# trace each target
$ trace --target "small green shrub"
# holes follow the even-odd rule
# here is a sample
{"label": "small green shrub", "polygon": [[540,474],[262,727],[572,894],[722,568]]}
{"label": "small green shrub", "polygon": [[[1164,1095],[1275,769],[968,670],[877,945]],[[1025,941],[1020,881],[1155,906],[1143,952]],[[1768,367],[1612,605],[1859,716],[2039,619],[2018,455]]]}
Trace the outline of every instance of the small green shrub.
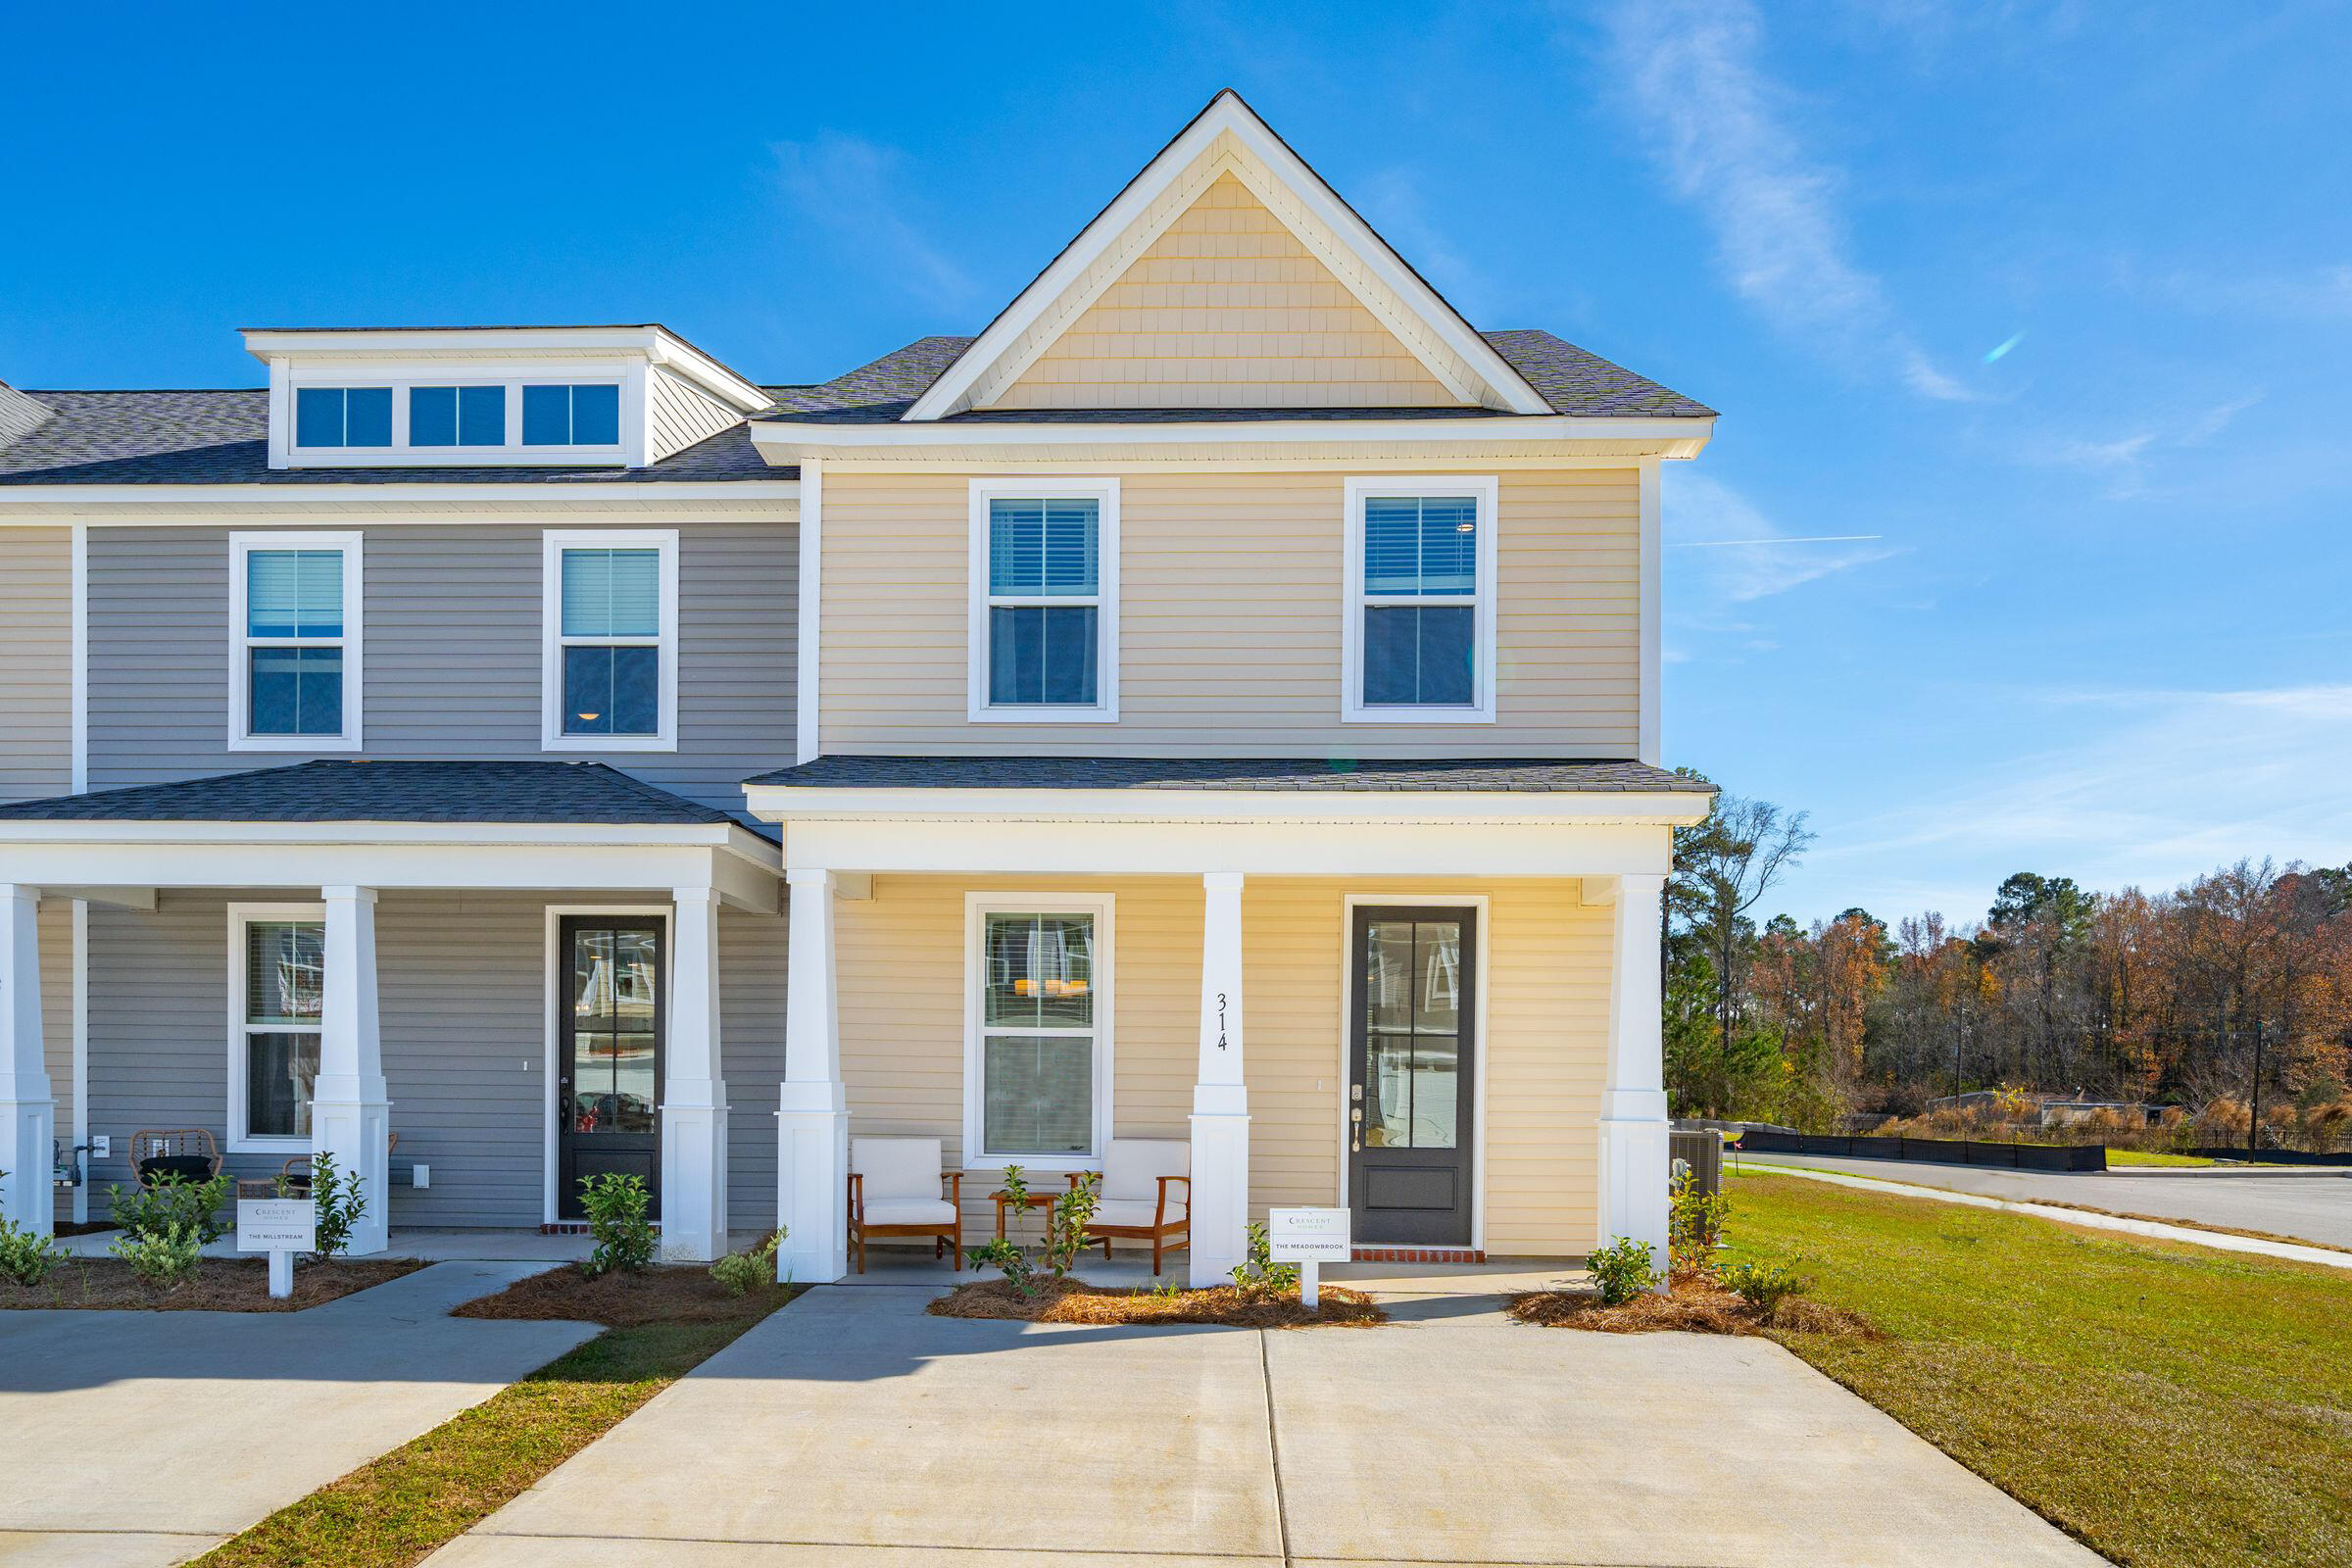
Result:
{"label": "small green shrub", "polygon": [[[1026,1252],[1014,1242],[1000,1236],[979,1247],[967,1249],[966,1257],[976,1270],[995,1266],[1023,1299],[1032,1298],[1034,1272]],[[1026,1211],[1028,1188],[1020,1166],[1010,1164],[1004,1169],[1003,1187],[1006,1197],[1005,1208],[1015,1215]]]}
{"label": "small green shrub", "polygon": [[1299,1270],[1296,1264],[1271,1262],[1268,1230],[1263,1224],[1250,1223],[1246,1226],[1248,1259],[1230,1272],[1236,1291],[1246,1299],[1256,1300],[1297,1292],[1299,1286]]}
{"label": "small green shrub", "polygon": [[1100,1179],[1089,1173],[1073,1184],[1068,1192],[1058,1197],[1048,1211],[1045,1263],[1056,1281],[1067,1277],[1090,1240],[1086,1228],[1100,1202]]}
{"label": "small green shrub", "polygon": [[1812,1282],[1784,1265],[1755,1261],[1745,1261],[1723,1268],[1718,1275],[1724,1285],[1738,1294],[1768,1322],[1775,1320],[1785,1299],[1809,1292]]}
{"label": "small green shrub", "polygon": [[224,1173],[199,1183],[175,1174],[162,1176],[153,1189],[125,1189],[118,1183],[109,1186],[109,1200],[114,1220],[134,1238],[154,1238],[182,1227],[193,1231],[202,1246],[218,1239],[227,1231],[220,1218],[231,1182]]}
{"label": "small green shrub", "polygon": [[315,1205],[315,1238],[318,1257],[332,1258],[347,1252],[357,1224],[367,1211],[367,1202],[358,1172],[340,1172],[331,1152],[319,1152],[313,1159],[312,1189]]}
{"label": "small green shrub", "polygon": [[1651,1246],[1635,1238],[1622,1236],[1589,1255],[1588,1265],[1604,1306],[1622,1305],[1662,1282]]}
{"label": "small green shrub", "polygon": [[639,1274],[652,1264],[656,1254],[656,1238],[648,1214],[652,1196],[643,1177],[607,1173],[580,1179],[581,1200],[594,1245],[589,1258],[581,1266],[589,1278],[614,1271]]}
{"label": "small green shrub", "polygon": [[193,1226],[176,1223],[159,1234],[126,1234],[112,1246],[113,1254],[128,1263],[139,1280],[152,1288],[169,1289],[194,1278],[200,1267],[202,1240]]}
{"label": "small green shrub", "polygon": [[1718,1246],[1731,1208],[1729,1198],[1720,1193],[1708,1194],[1701,1189],[1694,1175],[1686,1174],[1673,1184],[1669,1223],[1669,1251],[1673,1265],[1696,1267],[1707,1265]]}
{"label": "small green shrub", "polygon": [[756,1247],[720,1257],[710,1265],[710,1273],[736,1298],[777,1285],[776,1259],[785,1229],[780,1227]]}
{"label": "small green shrub", "polygon": [[57,1263],[66,1259],[69,1254],[49,1238],[5,1218],[0,1218],[0,1279],[27,1288],[40,1285]]}

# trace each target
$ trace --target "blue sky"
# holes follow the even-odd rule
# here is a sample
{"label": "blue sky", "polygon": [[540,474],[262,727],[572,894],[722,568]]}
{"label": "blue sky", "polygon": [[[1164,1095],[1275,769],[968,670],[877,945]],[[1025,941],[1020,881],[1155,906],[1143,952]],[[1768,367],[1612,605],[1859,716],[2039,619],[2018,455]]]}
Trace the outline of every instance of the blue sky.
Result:
{"label": "blue sky", "polygon": [[1829,0],[1770,6],[1664,3],[1396,7],[945,8],[866,23],[781,6],[683,8],[649,33],[644,6],[400,8],[396,26],[333,9],[21,8],[12,23],[10,172],[0,222],[0,377],[26,386],[252,385],[237,325],[662,319],[758,379],[819,379],[926,332],[975,331],[1219,85],[1234,84],[1481,327],[1545,326],[1723,410],[1714,446],[1668,474],[1668,758],[1812,815],[1822,842],[1779,901],[1793,911],[1979,914],[2013,869],[2161,888],[2234,857],[2352,858],[2352,117],[2343,87],[2352,4],[2204,5]]}

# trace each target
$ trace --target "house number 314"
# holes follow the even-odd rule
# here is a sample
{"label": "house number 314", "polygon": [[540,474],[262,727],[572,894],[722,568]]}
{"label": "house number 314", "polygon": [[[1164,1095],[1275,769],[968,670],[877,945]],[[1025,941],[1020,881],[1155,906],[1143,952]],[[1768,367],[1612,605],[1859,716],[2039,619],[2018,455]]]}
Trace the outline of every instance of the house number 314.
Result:
{"label": "house number 314", "polygon": [[1226,1023],[1227,994],[1219,993],[1216,998],[1218,1016],[1218,1034],[1216,1044],[1219,1051],[1227,1050],[1227,1032]]}

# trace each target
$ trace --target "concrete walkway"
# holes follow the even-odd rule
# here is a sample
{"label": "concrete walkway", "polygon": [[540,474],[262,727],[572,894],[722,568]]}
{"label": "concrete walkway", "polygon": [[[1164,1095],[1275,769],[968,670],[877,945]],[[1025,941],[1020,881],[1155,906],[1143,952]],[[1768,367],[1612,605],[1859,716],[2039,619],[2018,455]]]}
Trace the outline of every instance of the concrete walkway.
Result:
{"label": "concrete walkway", "polygon": [[0,1554],[6,1568],[137,1568],[182,1562],[321,1486],[423,1433],[599,1332],[593,1325],[450,1318],[448,1308],[544,1269],[547,1263],[446,1263],[297,1314],[26,1310],[0,1312]]}
{"label": "concrete walkway", "polygon": [[921,1312],[935,1286],[814,1290],[674,1386],[431,1561],[435,1568],[508,1568],[561,1561],[574,1568],[758,1568],[1066,1565],[1481,1563],[1800,1568],[2086,1565],[2101,1560],[1890,1420],[1763,1340],[1669,1335],[1623,1337],[1523,1327],[1497,1315],[1498,1298],[1429,1289],[1396,1300],[1388,1328],[1293,1332],[1048,1327],[931,1318]]}

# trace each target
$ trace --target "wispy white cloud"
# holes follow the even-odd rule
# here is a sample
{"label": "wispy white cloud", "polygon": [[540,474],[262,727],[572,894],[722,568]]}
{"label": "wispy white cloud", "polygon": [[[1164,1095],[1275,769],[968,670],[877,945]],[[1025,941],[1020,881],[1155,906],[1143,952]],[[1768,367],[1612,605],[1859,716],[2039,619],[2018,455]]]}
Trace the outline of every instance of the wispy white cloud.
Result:
{"label": "wispy white cloud", "polygon": [[1676,195],[1702,210],[1715,232],[1718,258],[1734,289],[1784,331],[1807,339],[1851,367],[1893,377],[1924,398],[1956,402],[1974,396],[1964,384],[1938,368],[1898,320],[1880,278],[1853,259],[1838,200],[1843,172],[1814,154],[1788,122],[1788,95],[1761,65],[1763,24],[1758,10],[1746,0],[1623,0],[1605,15],[1615,64],[1626,81],[1634,108]]}
{"label": "wispy white cloud", "polygon": [[1722,604],[1742,604],[1768,598],[1819,579],[1899,553],[1878,540],[1797,535],[1780,526],[1743,494],[1710,476],[1676,464],[1662,476],[1665,489],[1662,499],[1667,544],[1713,547],[1679,551],[1673,564],[1678,584],[1687,576],[1696,581],[1705,599]]}
{"label": "wispy white cloud", "polygon": [[2162,416],[2132,433],[2102,440],[2066,436],[2028,441],[2022,452],[2028,461],[2046,466],[2078,468],[2105,479],[2110,499],[2127,499],[2144,494],[2149,487],[2149,462],[2162,454],[2204,447],[2221,434],[2236,417],[2262,401],[2265,393],[2260,389],[2221,403],[2183,410]]}
{"label": "wispy white cloud", "polygon": [[2150,273],[2128,262],[2117,264],[2118,276],[2127,289],[2158,298],[2170,306],[2201,315],[2244,316],[2294,324],[2352,324],[2352,263],[2336,263],[2292,270],[2172,268]]}
{"label": "wispy white cloud", "polygon": [[801,220],[822,235],[847,267],[864,275],[897,278],[926,304],[954,310],[971,306],[978,292],[974,278],[906,215],[916,205],[905,173],[905,155],[896,149],[853,135],[825,132],[812,141],[774,144],[778,188]]}

